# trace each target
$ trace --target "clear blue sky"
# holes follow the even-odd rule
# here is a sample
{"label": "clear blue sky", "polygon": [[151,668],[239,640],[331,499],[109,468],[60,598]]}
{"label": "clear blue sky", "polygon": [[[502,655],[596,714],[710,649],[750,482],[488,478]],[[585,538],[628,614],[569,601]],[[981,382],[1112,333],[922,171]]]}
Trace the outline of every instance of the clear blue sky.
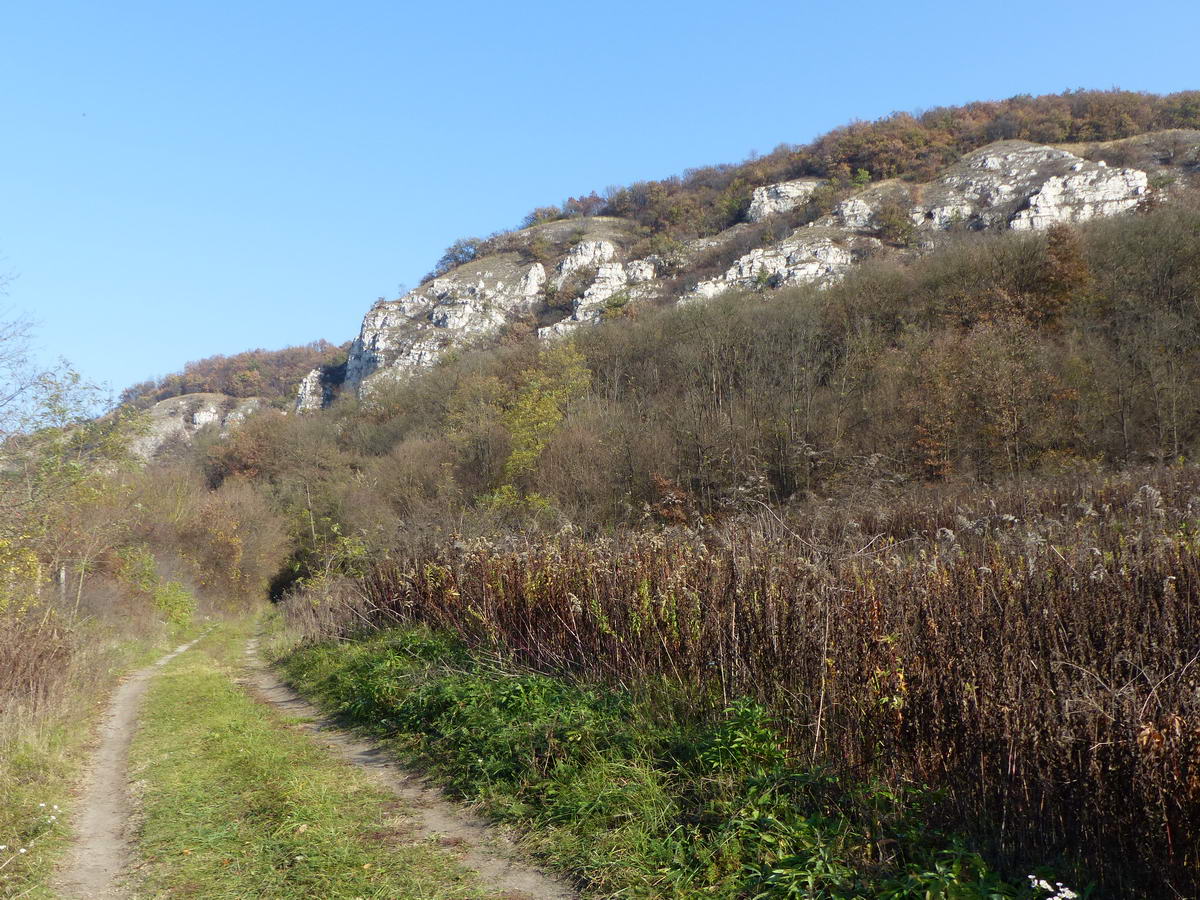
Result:
{"label": "clear blue sky", "polygon": [[767,2],[421,3],[218,0],[166,2],[10,0],[0,14],[0,269],[17,274],[5,304],[38,320],[43,354],[68,358],[89,378],[120,388],[210,354],[354,336],[363,313],[378,296],[394,296],[400,283],[415,284],[451,240],[514,225],[530,209],[582,192],[768,151],[780,142],[799,143],[846,121],[939,105],[1082,87],[1169,91],[1199,88],[1200,5],[1191,0],[858,3]]}

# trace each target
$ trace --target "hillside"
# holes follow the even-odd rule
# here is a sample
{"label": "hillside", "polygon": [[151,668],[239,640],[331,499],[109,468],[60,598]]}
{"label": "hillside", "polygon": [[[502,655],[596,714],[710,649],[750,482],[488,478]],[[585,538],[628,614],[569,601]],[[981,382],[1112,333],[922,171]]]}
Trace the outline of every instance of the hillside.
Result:
{"label": "hillside", "polygon": [[39,892],[71,838],[53,804],[77,805],[89,727],[123,671],[148,687],[138,728],[133,704],[107,743],[132,746],[98,771],[138,786],[137,806],[107,816],[114,859],[97,864],[77,840],[77,868],[126,868],[130,891],[162,895],[595,898],[1102,900],[1200,897],[1200,298],[1200,92],[1161,97],[1112,91],[1018,98],[849,125],[804,146],[533,210],[516,230],[454,243],[415,290],[371,306],[354,341],[210,358],[126,392],[127,406],[98,420],[75,372],[35,372],[3,328],[0,429],[19,462],[0,469],[0,877],[0,896]]}
{"label": "hillside", "polygon": [[259,398],[275,404],[293,400],[297,384],[306,373],[316,366],[336,367],[345,357],[345,347],[337,347],[322,339],[308,344],[275,350],[256,349],[228,356],[218,355],[187,363],[181,371],[131,386],[122,392],[119,402],[142,410],[164,400],[191,394],[220,394],[238,399]]}
{"label": "hillside", "polygon": [[[1178,128],[1134,134],[1157,124],[1200,126],[1200,105],[1191,94],[1156,99],[1115,92],[1024,99],[931,112],[919,118],[899,116],[834,132],[803,148],[781,148],[765,160],[692,172],[682,180],[640,184],[599,197],[570,198],[561,208],[535,210],[518,231],[456,242],[421,286],[396,300],[377,302],[364,318],[345,367],[319,366],[304,380],[296,405],[304,411],[326,405],[345,388],[362,397],[367,382],[393,379],[430,366],[446,352],[503,336],[553,338],[605,319],[636,314],[637,308],[708,299],[736,290],[768,291],[801,283],[829,284],[866,259],[906,260],[931,251],[961,231],[1044,230],[1055,224],[1075,224],[1170,200],[1195,189],[1200,180],[1200,131]],[[1025,135],[1074,140],[1062,145],[1034,143]]]}

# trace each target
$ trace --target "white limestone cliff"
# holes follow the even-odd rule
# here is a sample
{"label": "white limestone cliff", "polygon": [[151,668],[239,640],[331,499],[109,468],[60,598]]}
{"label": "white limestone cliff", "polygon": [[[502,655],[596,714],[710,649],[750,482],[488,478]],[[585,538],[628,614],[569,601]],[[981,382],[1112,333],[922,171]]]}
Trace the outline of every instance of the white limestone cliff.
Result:
{"label": "white limestone cliff", "polygon": [[1019,141],[1002,141],[969,154],[925,188],[923,203],[912,210],[911,217],[915,225],[942,229],[958,223],[970,227],[1011,227],[1017,229],[1045,228],[1057,222],[1068,223],[1085,221],[1098,215],[1110,215],[1132,209],[1145,198],[1149,187],[1146,173],[1136,169],[1107,167],[1104,163],[1086,160],[1062,149]]}
{"label": "white limestone cliff", "polygon": [[[894,251],[877,238],[907,216],[920,237],[908,246],[930,247],[936,232],[952,227],[1042,229],[1059,222],[1073,223],[1133,210],[1149,196],[1148,172],[1086,159],[1064,149],[1021,141],[1000,141],[968,154],[927,185],[895,180],[873,183],[843,199],[830,214],[780,240],[777,235],[739,255],[719,277],[709,277],[679,293],[690,267],[711,267],[710,259],[760,233],[744,222],[723,232],[687,242],[669,261],[658,257],[630,259],[626,250],[646,234],[630,221],[604,217],[554,221],[515,233],[505,249],[460,266],[397,299],[377,302],[367,313],[349,354],[341,387],[364,397],[374,385],[430,367],[450,349],[496,334],[501,328],[537,329],[538,336],[551,339],[615,314],[629,303],[670,300],[692,302],[737,289],[769,289],[790,284],[832,284],[866,256]],[[759,224],[804,205],[824,182],[806,177],[755,188],[747,219]],[[311,410],[328,404],[336,386],[318,369],[303,380],[296,409]],[[1198,155],[1172,154],[1182,164]]]}
{"label": "white limestone cliff", "polygon": [[753,192],[748,214],[749,221],[758,222],[770,216],[788,212],[806,202],[823,182],[819,179],[799,179],[755,188]]}
{"label": "white limestone cliff", "polygon": [[601,263],[597,268],[594,280],[574,302],[572,311],[557,323],[537,329],[539,337],[544,338],[565,335],[581,325],[599,322],[611,311],[615,311],[630,301],[642,299],[648,294],[646,287],[655,279],[655,264],[648,260],[635,260],[626,264],[618,261]]}
{"label": "white limestone cliff", "polygon": [[881,244],[875,238],[852,235],[831,228],[801,228],[788,238],[776,244],[752,250],[741,257],[720,277],[700,282],[682,298],[681,302],[709,299],[738,287],[777,287],[805,283],[830,283],[839,279],[857,261]]}
{"label": "white limestone cliff", "polygon": [[522,265],[510,253],[504,258],[491,259],[488,267],[464,266],[443,277],[437,278],[396,300],[377,302],[367,314],[349,352],[344,383],[357,392],[370,377],[382,372],[393,378],[431,365],[449,345],[496,331],[514,316],[530,311],[546,282],[545,268],[539,263]]}

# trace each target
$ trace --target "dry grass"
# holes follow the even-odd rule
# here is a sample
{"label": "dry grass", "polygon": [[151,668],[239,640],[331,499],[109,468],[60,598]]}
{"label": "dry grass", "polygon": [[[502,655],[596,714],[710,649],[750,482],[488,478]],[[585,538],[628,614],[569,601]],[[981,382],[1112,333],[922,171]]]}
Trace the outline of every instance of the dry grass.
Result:
{"label": "dry grass", "polygon": [[1200,470],[1188,467],[1070,485],[911,497],[880,508],[815,508],[788,524],[774,517],[707,535],[677,532],[585,543],[569,539],[517,547],[478,546],[377,567],[361,599],[352,593],[320,607],[293,600],[290,617],[309,632],[346,632],[369,622],[418,621],[459,633],[477,647],[500,647],[527,667],[634,687],[666,679],[715,709],[737,696],[752,696],[772,708],[798,755],[835,762],[849,772],[925,782],[945,792],[940,812],[948,824],[972,832],[991,857],[1013,873],[1032,862],[1059,859],[1094,878],[1113,896],[1195,896],[1200,890],[1200,704],[1196,691],[1200,641]]}

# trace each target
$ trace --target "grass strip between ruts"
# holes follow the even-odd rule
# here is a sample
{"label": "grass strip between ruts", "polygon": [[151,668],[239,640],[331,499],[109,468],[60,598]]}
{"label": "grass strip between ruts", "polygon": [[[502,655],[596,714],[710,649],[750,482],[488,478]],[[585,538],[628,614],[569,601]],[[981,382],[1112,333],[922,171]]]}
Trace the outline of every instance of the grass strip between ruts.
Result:
{"label": "grass strip between ruts", "polygon": [[53,875],[71,846],[72,831],[69,823],[77,811],[79,783],[92,745],[92,737],[104,715],[115,683],[125,673],[146,665],[172,645],[192,637],[199,627],[197,623],[181,628],[165,629],[155,636],[123,641],[98,626],[87,632],[86,649],[72,658],[61,693],[33,712],[0,708],[0,898],[47,900],[57,896],[52,886]]}
{"label": "grass strip between ruts", "polygon": [[131,774],[141,805],[137,874],[140,896],[202,896],[206,898],[405,898],[433,900],[482,896],[471,876],[448,850],[406,836],[404,812],[388,794],[344,763],[335,759],[234,683],[244,635],[224,628],[166,667],[151,686],[131,753]]}

